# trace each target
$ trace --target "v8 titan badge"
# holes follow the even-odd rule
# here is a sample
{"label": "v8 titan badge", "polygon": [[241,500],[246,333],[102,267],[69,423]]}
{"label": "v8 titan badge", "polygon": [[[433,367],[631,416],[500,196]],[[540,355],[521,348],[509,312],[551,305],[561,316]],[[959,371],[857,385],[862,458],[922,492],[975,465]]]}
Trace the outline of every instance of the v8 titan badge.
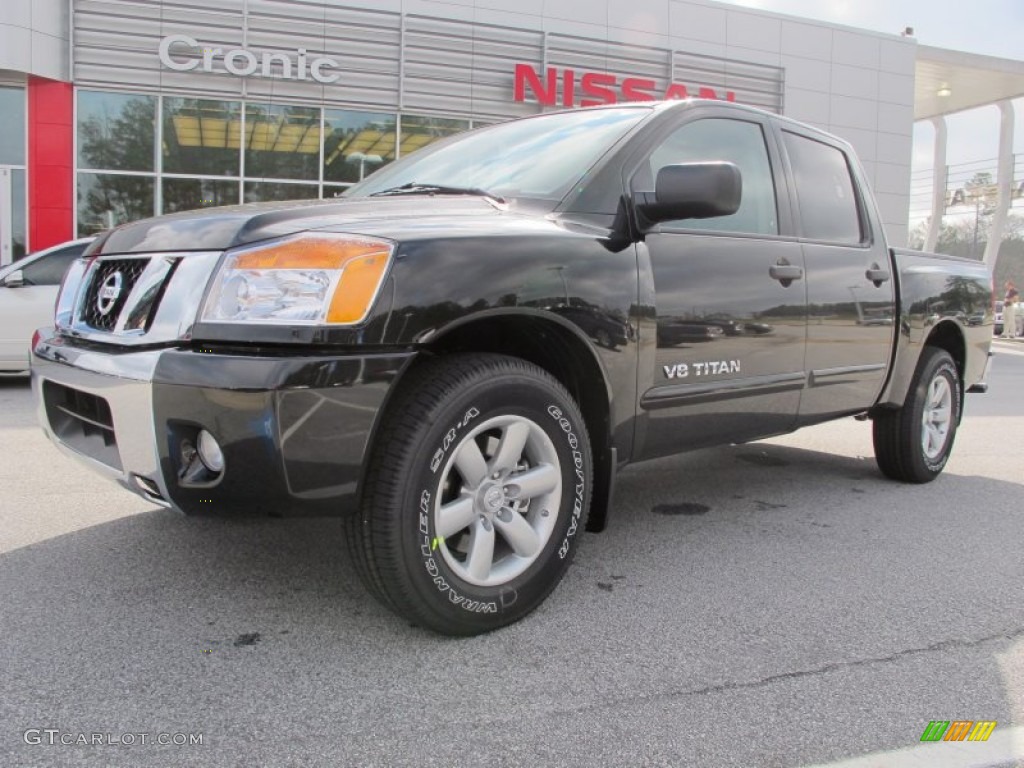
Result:
{"label": "v8 titan badge", "polygon": [[123,277],[121,271],[115,271],[104,280],[99,289],[96,303],[97,309],[102,316],[108,315],[113,308],[121,293],[123,282]]}
{"label": "v8 titan badge", "polygon": [[665,376],[670,379],[679,378],[688,378],[691,374],[697,377],[736,373],[741,373],[741,360],[722,360],[718,361],[697,362],[688,364],[684,363],[663,366]]}

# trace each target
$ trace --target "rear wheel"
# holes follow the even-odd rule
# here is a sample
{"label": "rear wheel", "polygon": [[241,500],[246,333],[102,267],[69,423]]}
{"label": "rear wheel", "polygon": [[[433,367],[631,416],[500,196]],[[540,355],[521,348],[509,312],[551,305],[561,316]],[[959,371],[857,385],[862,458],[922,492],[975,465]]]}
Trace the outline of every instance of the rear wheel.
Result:
{"label": "rear wheel", "polygon": [[921,483],[929,482],[939,475],[947,463],[954,442],[961,406],[962,391],[958,372],[952,357],[944,350],[934,347],[926,347],[923,352],[905,403],[901,409],[882,413],[876,416],[873,423],[873,438],[877,464],[883,473],[890,478],[906,482]]}
{"label": "rear wheel", "polygon": [[551,375],[524,360],[496,355],[459,355],[430,361],[411,372],[385,417],[369,469],[360,513],[349,521],[348,540],[358,572],[372,593],[397,613],[419,625],[447,634],[468,635],[487,631],[518,620],[540,604],[564,575],[585,522],[592,480],[591,453],[585,425],[574,400]]}

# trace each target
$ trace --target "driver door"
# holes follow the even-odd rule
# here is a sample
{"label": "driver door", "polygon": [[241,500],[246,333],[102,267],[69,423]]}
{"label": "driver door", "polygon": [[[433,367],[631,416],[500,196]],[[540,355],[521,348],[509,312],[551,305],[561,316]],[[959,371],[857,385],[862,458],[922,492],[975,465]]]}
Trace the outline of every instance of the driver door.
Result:
{"label": "driver door", "polygon": [[652,274],[656,324],[653,354],[647,354],[647,386],[640,400],[642,455],[647,458],[709,445],[743,441],[792,430],[806,379],[804,362],[807,327],[806,283],[803,279],[804,255],[792,232],[779,152],[770,119],[744,115],[741,119],[708,108],[669,133],[644,160],[630,181],[633,195],[651,190],[659,169],[669,164],[720,161],[736,164],[743,178],[740,208],[730,216],[660,222],[647,232],[640,249],[641,263],[646,252]]}

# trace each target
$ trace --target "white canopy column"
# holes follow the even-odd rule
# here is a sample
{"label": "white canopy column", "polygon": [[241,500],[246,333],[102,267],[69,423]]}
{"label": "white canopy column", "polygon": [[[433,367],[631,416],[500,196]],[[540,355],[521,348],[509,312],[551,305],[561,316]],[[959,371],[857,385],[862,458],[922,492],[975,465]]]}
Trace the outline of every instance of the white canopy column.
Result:
{"label": "white canopy column", "polygon": [[938,241],[944,211],[947,180],[945,116],[990,105],[998,105],[1001,111],[1001,123],[997,178],[998,199],[984,255],[985,263],[990,267],[994,265],[1004,234],[1012,201],[1014,120],[1014,110],[1012,99],[1024,97],[1024,61],[1008,59],[919,45],[916,54],[914,90],[914,117],[916,121],[931,120],[935,128],[935,145],[931,218],[925,242],[926,250],[934,250]]}
{"label": "white canopy column", "polygon": [[997,185],[998,195],[996,208],[988,235],[988,239],[984,254],[984,261],[990,268],[994,267],[1002,241],[1007,218],[1012,200],[1013,168],[1013,153],[1015,122],[1015,110],[1011,100],[1003,100],[998,103],[1001,113],[1000,136],[997,175]]}
{"label": "white canopy column", "polygon": [[931,119],[935,132],[933,162],[933,173],[932,206],[928,230],[924,246],[924,251],[934,251],[938,242],[946,206],[947,166],[947,126],[944,116],[939,115]]}

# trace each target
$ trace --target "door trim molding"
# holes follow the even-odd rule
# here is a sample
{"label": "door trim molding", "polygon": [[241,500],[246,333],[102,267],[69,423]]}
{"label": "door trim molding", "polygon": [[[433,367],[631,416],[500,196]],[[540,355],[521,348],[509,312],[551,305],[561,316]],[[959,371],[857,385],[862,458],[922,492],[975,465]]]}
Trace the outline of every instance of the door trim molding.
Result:
{"label": "door trim molding", "polygon": [[812,370],[810,375],[809,386],[812,387],[840,383],[834,380],[838,377],[852,375],[870,373],[884,370],[888,367],[886,362],[877,364],[869,364],[821,369]]}
{"label": "door trim molding", "polygon": [[641,398],[641,407],[646,410],[651,410],[687,404],[718,401],[804,389],[807,385],[808,377],[806,371],[718,381],[704,384],[675,384],[652,387]]}

